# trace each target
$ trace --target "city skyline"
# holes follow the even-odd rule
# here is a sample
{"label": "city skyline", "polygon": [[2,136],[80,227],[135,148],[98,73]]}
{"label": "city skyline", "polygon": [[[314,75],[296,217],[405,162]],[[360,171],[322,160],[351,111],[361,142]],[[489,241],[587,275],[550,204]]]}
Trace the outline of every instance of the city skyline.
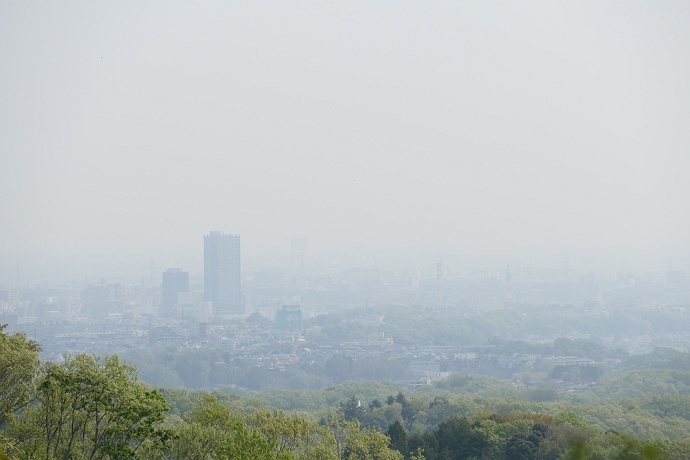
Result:
{"label": "city skyline", "polygon": [[[261,257],[243,256],[240,273],[242,277],[258,272],[280,272],[302,277],[350,269],[373,269],[393,272],[414,273],[424,277],[436,277],[438,263],[442,262],[446,272],[456,275],[484,272],[488,274],[516,270],[526,270],[532,272],[555,270],[576,273],[589,273],[606,278],[627,274],[648,275],[663,275],[669,272],[687,272],[687,268],[671,257],[652,265],[630,267],[624,264],[593,268],[586,265],[579,265],[567,257],[557,257],[541,260],[530,258],[526,260],[478,259],[452,257],[440,251],[421,251],[416,259],[399,254],[371,251],[349,251],[318,253],[312,250],[306,251],[307,240],[303,238],[293,238],[293,244],[281,253]],[[182,270],[186,275],[189,283],[193,281],[198,284],[204,279],[205,270],[204,251],[202,247],[196,257],[185,257],[173,253],[158,257],[142,257],[95,260],[72,263],[57,259],[23,258],[16,259],[13,270],[0,271],[0,284],[19,286],[70,282],[97,283],[104,280],[122,282],[142,282],[148,285],[165,283],[165,272]],[[295,250],[295,241],[299,242],[299,251]]]}

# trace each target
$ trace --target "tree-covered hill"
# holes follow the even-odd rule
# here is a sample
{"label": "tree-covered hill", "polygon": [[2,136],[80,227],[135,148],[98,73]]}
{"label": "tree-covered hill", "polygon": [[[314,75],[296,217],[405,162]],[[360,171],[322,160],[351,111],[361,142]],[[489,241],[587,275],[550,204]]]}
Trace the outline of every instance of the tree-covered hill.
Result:
{"label": "tree-covered hill", "polygon": [[505,382],[485,378],[458,375],[413,392],[388,384],[372,383],[341,385],[319,390],[293,392],[276,390],[259,393],[190,391],[182,389],[155,388],[139,380],[136,368],[123,362],[116,355],[100,358],[90,355],[66,356],[62,362],[38,362],[39,346],[21,334],[7,334],[0,327],[0,458],[33,459],[278,459],[376,459],[389,460],[416,459],[627,459],[631,458],[690,459],[690,396],[687,391],[688,372],[671,369],[620,372],[611,376],[585,399],[566,393],[554,394],[543,389],[516,388]]}

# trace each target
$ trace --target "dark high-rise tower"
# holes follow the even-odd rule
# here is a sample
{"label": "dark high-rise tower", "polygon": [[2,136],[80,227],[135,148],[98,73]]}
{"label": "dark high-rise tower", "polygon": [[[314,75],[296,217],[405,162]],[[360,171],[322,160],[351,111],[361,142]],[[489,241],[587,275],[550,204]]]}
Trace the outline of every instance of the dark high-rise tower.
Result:
{"label": "dark high-rise tower", "polygon": [[179,268],[171,268],[162,273],[162,305],[164,309],[168,310],[176,306],[178,301],[177,296],[180,292],[189,292],[189,273]]}
{"label": "dark high-rise tower", "polygon": [[244,314],[244,307],[242,303],[241,288],[240,241],[240,236],[235,234],[226,234],[213,230],[209,235],[204,236],[204,300],[213,302],[213,311],[215,315]]}

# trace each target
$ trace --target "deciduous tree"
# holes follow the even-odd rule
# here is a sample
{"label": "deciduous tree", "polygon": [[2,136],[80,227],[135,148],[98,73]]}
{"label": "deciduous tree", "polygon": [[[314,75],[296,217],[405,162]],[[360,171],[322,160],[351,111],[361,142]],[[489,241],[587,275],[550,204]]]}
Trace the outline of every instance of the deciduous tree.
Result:
{"label": "deciduous tree", "polygon": [[0,429],[6,425],[9,417],[28,402],[33,388],[33,384],[40,362],[38,356],[40,349],[38,343],[27,339],[24,333],[15,333],[10,335],[5,332],[7,325],[3,323],[0,327]]}
{"label": "deciduous tree", "polygon": [[26,412],[22,425],[24,429],[19,435],[22,440],[22,448],[41,458],[84,459],[107,458],[138,458],[140,448],[145,441],[150,444],[164,442],[168,432],[161,427],[168,406],[161,394],[139,382],[134,368],[120,362],[117,356],[109,356],[102,360],[90,355],[80,354],[73,358],[67,357],[63,364],[45,363],[40,370],[37,394],[37,406]]}

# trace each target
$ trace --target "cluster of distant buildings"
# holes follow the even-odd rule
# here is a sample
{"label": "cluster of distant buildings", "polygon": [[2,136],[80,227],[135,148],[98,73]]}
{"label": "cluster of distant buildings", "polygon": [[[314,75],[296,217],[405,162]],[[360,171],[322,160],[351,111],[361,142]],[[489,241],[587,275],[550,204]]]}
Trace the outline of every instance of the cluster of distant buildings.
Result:
{"label": "cluster of distant buildings", "polygon": [[242,287],[240,235],[212,231],[204,237],[204,262],[203,289],[196,275],[190,284],[190,273],[180,268],[169,268],[162,273],[162,283],[158,285],[109,283],[103,278],[98,282],[88,284],[80,288],[73,285],[41,285],[11,288],[0,290],[0,317],[9,315],[18,317],[13,322],[55,321],[78,318],[110,318],[130,315],[159,316],[173,318],[188,318],[200,321],[244,315],[246,311]]}
{"label": "cluster of distant buildings", "polygon": [[241,315],[245,313],[242,292],[241,254],[240,235],[236,234],[228,234],[218,231],[212,231],[204,237],[204,282],[203,297],[198,293],[190,292],[189,273],[179,268],[170,268],[162,273],[161,304],[163,314],[169,313],[178,309],[188,310],[192,315],[197,317]]}

